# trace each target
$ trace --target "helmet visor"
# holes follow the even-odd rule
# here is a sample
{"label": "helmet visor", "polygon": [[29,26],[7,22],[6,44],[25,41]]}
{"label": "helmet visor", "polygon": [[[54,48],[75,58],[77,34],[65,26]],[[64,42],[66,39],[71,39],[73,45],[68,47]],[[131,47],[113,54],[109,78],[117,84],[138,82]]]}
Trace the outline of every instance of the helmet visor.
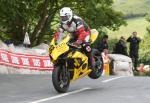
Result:
{"label": "helmet visor", "polygon": [[64,21],[70,20],[69,19],[69,17],[67,16],[61,16],[61,20]]}

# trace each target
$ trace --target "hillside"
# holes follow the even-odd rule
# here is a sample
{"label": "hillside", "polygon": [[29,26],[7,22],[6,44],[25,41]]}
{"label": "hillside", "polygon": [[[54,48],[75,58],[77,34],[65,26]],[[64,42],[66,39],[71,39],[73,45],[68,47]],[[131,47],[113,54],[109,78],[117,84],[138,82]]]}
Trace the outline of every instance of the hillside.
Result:
{"label": "hillside", "polygon": [[137,18],[127,19],[126,22],[127,22],[127,26],[121,26],[119,30],[117,31],[109,31],[108,29],[108,34],[109,34],[111,38],[118,38],[119,40],[120,36],[125,36],[126,38],[130,35],[132,35],[130,34],[134,31],[137,31],[139,35],[137,36],[140,36],[142,39],[146,33],[147,33],[146,28],[149,24],[149,21],[148,23],[144,17],[139,17]]}
{"label": "hillside", "polygon": [[140,37],[142,37],[147,33],[146,28],[149,24],[146,20],[144,15],[142,14],[146,14],[150,12],[150,0],[114,0],[113,8],[117,11],[120,11],[124,13],[126,17],[127,26],[121,26],[119,30],[117,31],[109,31],[110,37],[114,38],[118,38],[123,35],[125,35],[125,37],[128,37],[133,31],[137,31],[138,32]]}
{"label": "hillside", "polygon": [[113,8],[118,11],[122,11],[126,16],[134,16],[132,15],[137,16],[144,16],[142,15],[146,14],[150,12],[150,0],[114,0],[114,3]]}

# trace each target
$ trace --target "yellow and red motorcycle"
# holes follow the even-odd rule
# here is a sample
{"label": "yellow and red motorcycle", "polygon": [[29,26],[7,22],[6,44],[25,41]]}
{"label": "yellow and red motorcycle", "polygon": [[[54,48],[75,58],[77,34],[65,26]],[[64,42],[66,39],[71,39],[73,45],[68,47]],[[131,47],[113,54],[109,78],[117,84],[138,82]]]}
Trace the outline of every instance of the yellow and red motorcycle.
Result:
{"label": "yellow and red motorcycle", "polygon": [[[54,68],[52,74],[52,79],[53,85],[57,92],[62,93],[68,92],[67,91],[69,87],[70,83],[70,82],[76,80],[80,78],[88,75],[90,78],[95,79],[99,78],[101,76],[103,69],[103,63],[101,55],[100,55],[93,50],[92,51],[92,55],[94,64],[94,68],[92,69],[88,68],[88,58],[85,53],[81,52],[80,47],[78,47],[74,45],[70,41],[71,38],[70,35],[66,35],[68,36],[63,37],[61,41],[58,43],[57,44],[53,37],[49,47],[49,54],[50,58],[54,65]],[[96,40],[98,36],[98,32],[96,29],[92,29],[91,32],[90,38],[90,42],[91,44]]]}

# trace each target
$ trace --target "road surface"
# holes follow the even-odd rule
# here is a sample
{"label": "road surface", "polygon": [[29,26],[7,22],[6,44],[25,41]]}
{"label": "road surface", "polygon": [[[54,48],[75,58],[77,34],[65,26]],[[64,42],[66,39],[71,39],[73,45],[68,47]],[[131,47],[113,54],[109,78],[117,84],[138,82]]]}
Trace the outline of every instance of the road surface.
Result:
{"label": "road surface", "polygon": [[0,75],[0,103],[150,103],[150,78],[148,77],[117,77],[119,76],[102,77],[96,80],[88,79],[90,78],[86,77],[72,83],[70,86],[68,93],[60,94],[59,94],[54,90],[51,79],[51,75]]}

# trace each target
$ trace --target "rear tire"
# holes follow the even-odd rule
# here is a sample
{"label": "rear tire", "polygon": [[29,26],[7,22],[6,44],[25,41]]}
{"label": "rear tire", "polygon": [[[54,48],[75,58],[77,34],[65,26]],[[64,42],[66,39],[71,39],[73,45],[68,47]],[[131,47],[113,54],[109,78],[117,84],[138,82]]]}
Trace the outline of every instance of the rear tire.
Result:
{"label": "rear tire", "polygon": [[103,69],[103,60],[101,56],[97,56],[99,57],[94,58],[94,63],[95,61],[93,69],[89,75],[88,76],[92,79],[97,79],[102,75]]}
{"label": "rear tire", "polygon": [[66,70],[68,69],[64,67],[66,66],[61,66],[59,65],[55,67],[52,74],[52,79],[53,85],[56,91],[60,93],[64,93],[67,92],[68,89],[70,84],[70,75],[68,70]]}

